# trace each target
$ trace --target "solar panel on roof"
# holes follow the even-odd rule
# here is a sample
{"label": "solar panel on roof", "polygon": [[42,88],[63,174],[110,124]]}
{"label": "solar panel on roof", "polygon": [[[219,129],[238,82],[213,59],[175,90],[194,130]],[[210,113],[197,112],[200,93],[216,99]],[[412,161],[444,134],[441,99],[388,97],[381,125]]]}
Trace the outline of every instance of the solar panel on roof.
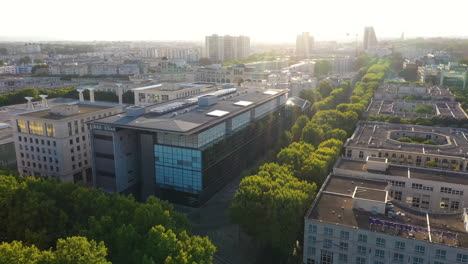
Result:
{"label": "solar panel on roof", "polygon": [[239,101],[233,104],[239,106],[245,106],[243,107],[253,104],[253,102],[247,101]]}
{"label": "solar panel on roof", "polygon": [[207,113],[207,115],[212,116],[219,117],[229,114],[229,112],[220,110],[214,110],[214,111]]}

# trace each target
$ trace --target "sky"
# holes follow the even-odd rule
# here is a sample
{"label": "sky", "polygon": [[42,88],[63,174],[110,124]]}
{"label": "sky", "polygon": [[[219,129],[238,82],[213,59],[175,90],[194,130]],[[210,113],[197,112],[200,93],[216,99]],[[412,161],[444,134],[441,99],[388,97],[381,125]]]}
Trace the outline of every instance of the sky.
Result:
{"label": "sky", "polygon": [[216,34],[243,35],[250,36],[252,42],[294,42],[296,35],[302,32],[309,32],[318,40],[350,40],[355,37],[347,37],[346,33],[362,38],[364,26],[373,26],[378,38],[399,38],[404,31],[406,37],[441,37],[468,36],[468,23],[466,19],[468,0],[296,0],[279,1],[275,0],[160,0],[31,0],[13,1],[2,2],[0,38],[28,40],[79,40],[83,41],[100,40],[178,40],[203,41],[206,35]]}

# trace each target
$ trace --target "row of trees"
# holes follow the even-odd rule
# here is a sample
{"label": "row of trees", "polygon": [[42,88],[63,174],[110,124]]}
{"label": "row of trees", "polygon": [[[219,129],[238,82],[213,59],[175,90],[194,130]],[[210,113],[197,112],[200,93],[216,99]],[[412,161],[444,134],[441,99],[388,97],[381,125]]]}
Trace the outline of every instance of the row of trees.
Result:
{"label": "row of trees", "polygon": [[[0,181],[0,240],[5,242],[0,247],[0,263],[108,263],[107,261],[114,263],[211,263],[216,249],[207,238],[189,235],[190,223],[184,215],[173,211],[172,205],[153,197],[148,198],[147,203],[138,203],[133,198],[115,194],[109,195],[103,193],[99,190],[86,188],[76,184],[2,175]],[[49,262],[2,261],[3,259],[10,260],[17,258],[30,258],[32,253],[35,259],[48,258]]]}
{"label": "row of trees", "polygon": [[[23,97],[34,97],[33,101],[38,101],[42,99],[38,96],[41,94],[47,94],[49,99],[60,97],[68,98],[77,99],[79,98],[79,94],[74,87],[65,87],[67,88],[53,89],[43,89],[39,90],[34,88],[26,88],[15,91],[4,95],[0,95],[0,107],[9,105],[25,103],[26,101]],[[118,102],[118,98],[116,94],[112,92],[104,91],[95,91],[95,100],[100,101],[114,102]],[[128,91],[123,94],[123,103],[132,104],[134,100],[134,94],[130,91]],[[89,100],[89,91],[85,90],[83,93],[85,98]]]}
{"label": "row of trees", "polygon": [[230,215],[233,222],[238,224],[249,234],[260,241],[277,254],[272,260],[278,262],[284,263],[286,258],[291,255],[296,245],[296,240],[301,240],[303,231],[303,217],[315,196],[317,188],[323,183],[336,160],[340,154],[343,142],[354,129],[357,122],[363,114],[373,95],[374,90],[389,72],[387,61],[381,61],[374,65],[364,65],[367,69],[362,77],[362,81],[358,82],[350,98],[352,88],[349,82],[344,82],[336,89],[327,81],[321,82],[316,91],[308,90],[301,93],[301,97],[313,102],[309,116],[303,115],[298,117],[290,132],[286,131],[281,141],[285,146],[277,155],[275,162],[266,164],[260,168],[257,174],[245,177],[241,182],[231,204]]}

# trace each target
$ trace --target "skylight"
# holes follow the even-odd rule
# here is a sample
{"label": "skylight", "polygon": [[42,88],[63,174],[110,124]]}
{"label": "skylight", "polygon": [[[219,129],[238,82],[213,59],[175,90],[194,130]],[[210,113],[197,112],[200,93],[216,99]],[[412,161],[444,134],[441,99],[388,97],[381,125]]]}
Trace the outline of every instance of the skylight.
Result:
{"label": "skylight", "polygon": [[275,95],[279,92],[276,91],[268,90],[262,93],[265,93],[263,94],[271,95]]}
{"label": "skylight", "polygon": [[229,112],[220,110],[215,110],[206,114],[210,116],[221,117],[225,115],[229,114]]}
{"label": "skylight", "polygon": [[253,102],[247,101],[239,101],[233,104],[239,106],[245,106],[243,107],[248,106],[252,104],[253,104]]}

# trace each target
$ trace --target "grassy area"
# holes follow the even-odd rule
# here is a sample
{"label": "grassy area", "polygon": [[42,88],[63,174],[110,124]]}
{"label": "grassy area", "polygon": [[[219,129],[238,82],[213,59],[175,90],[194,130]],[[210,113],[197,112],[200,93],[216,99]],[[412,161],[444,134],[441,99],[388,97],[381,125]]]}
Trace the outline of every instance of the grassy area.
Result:
{"label": "grassy area", "polygon": [[426,139],[422,137],[416,135],[414,136],[402,137],[395,139],[400,142],[417,144],[434,145],[440,145],[440,144],[430,139]]}

